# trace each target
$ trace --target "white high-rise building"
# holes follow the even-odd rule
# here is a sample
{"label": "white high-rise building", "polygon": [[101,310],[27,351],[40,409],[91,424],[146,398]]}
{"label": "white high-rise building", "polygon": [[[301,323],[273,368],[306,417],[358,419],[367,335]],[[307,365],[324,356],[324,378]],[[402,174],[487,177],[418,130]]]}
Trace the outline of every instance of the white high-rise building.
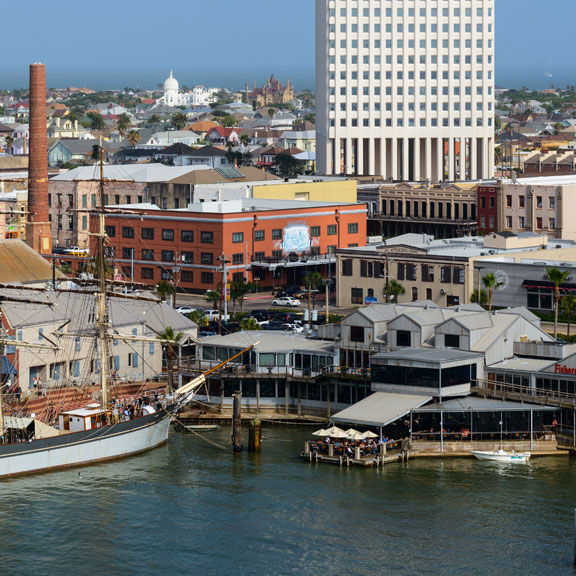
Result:
{"label": "white high-rise building", "polygon": [[316,0],[317,33],[317,140],[318,172],[322,174],[342,174],[362,176],[381,176],[386,179],[414,181],[436,181],[490,178],[494,171],[494,0]]}

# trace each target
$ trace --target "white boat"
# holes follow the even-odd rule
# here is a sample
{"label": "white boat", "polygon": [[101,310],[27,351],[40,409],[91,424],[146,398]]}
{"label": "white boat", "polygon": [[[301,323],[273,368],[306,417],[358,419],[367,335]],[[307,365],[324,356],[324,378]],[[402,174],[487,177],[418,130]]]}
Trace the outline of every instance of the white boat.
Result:
{"label": "white boat", "polygon": [[531,458],[531,453],[527,452],[522,452],[508,451],[501,449],[494,451],[470,451],[477,459],[509,463],[525,463]]}

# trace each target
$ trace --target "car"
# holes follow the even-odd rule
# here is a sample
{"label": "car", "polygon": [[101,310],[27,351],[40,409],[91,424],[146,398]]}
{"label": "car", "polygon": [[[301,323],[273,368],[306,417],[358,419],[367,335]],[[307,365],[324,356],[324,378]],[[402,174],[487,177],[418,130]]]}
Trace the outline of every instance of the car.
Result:
{"label": "car", "polygon": [[300,301],[298,299],[290,297],[280,297],[282,298],[277,298],[272,301],[272,305],[275,306],[284,306],[293,307],[298,306],[300,305]]}
{"label": "car", "polygon": [[304,332],[304,328],[302,325],[293,323],[285,323],[283,324],[282,325],[282,329],[296,333],[300,333]]}
{"label": "car", "polygon": [[176,309],[177,312],[183,315],[188,315],[194,312],[195,310],[196,309],[189,306],[183,306],[185,305],[181,306],[178,306]]}
{"label": "car", "polygon": [[224,321],[230,319],[230,316],[223,313],[222,313],[220,317],[219,310],[215,309],[211,310],[206,310],[204,311],[204,315],[208,322],[212,322],[220,318],[220,319]]}
{"label": "car", "polygon": [[205,330],[204,331],[200,331],[198,334],[199,337],[209,337],[216,336],[217,334],[217,332]]}

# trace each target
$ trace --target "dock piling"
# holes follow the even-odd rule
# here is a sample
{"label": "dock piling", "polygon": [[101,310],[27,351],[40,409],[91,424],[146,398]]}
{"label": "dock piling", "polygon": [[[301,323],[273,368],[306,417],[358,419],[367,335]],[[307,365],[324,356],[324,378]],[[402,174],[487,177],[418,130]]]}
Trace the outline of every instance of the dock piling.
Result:
{"label": "dock piling", "polygon": [[232,438],[233,450],[235,453],[239,453],[243,451],[241,432],[241,401],[242,395],[240,391],[236,391],[233,395],[233,407]]}
{"label": "dock piling", "polygon": [[261,445],[262,435],[261,424],[260,420],[254,420],[250,422],[249,437],[249,451],[253,453],[257,453],[261,452]]}

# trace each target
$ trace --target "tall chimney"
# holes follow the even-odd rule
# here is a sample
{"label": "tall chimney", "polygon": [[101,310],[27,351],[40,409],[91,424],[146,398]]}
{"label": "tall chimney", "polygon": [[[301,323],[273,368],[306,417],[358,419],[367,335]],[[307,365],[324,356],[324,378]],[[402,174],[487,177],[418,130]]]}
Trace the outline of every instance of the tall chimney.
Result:
{"label": "tall chimney", "polygon": [[48,254],[52,253],[51,238],[51,226],[49,220],[48,185],[48,164],[46,108],[46,87],[45,68],[44,64],[35,63],[30,65],[30,99],[29,126],[30,130],[29,159],[28,213],[28,219],[26,229],[26,243],[40,254]]}

